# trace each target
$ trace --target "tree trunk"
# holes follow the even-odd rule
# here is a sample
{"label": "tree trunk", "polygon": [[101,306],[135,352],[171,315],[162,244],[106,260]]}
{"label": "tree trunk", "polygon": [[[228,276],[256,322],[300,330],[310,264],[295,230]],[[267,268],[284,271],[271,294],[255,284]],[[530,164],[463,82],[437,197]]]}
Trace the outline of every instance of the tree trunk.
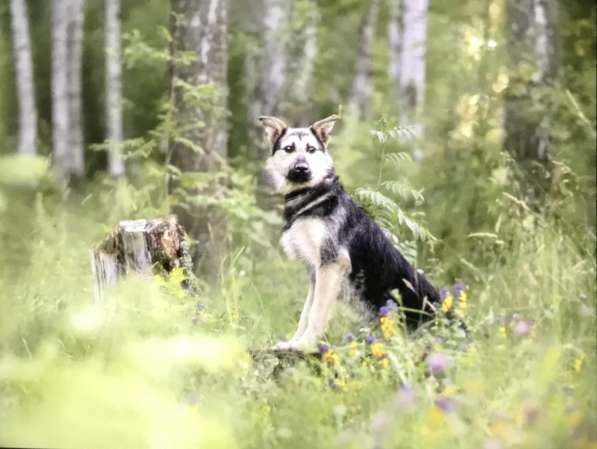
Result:
{"label": "tree trunk", "polygon": [[70,8],[68,34],[68,86],[69,110],[70,118],[69,122],[70,128],[69,138],[72,164],[71,168],[74,175],[79,179],[83,177],[84,173],[84,158],[83,141],[82,118],[82,98],[81,94],[82,86],[82,52],[84,17],[84,0],[70,0]]}
{"label": "tree trunk", "polygon": [[35,103],[32,56],[29,28],[28,10],[25,0],[11,0],[10,7],[12,18],[13,49],[15,65],[15,75],[19,112],[19,130],[18,153],[25,155],[36,155],[37,133],[37,111]]}
{"label": "tree trunk", "polygon": [[84,11],[84,0],[53,0],[52,5],[52,124],[54,164],[60,176],[65,184],[82,179],[84,172],[84,161],[82,123],[81,89],[82,50]]}
{"label": "tree trunk", "polygon": [[406,119],[406,124],[412,128],[414,134],[419,140],[423,138],[423,125],[421,121],[421,116],[424,104],[425,84],[425,61],[428,0],[394,0],[392,4],[392,13],[389,28],[390,50],[390,79],[394,88],[397,109]]}
{"label": "tree trunk", "polygon": [[53,156],[54,164],[60,176],[64,181],[68,182],[72,175],[70,147],[69,143],[70,119],[68,91],[68,16],[69,12],[67,0],[52,0],[52,122]]}
{"label": "tree trunk", "polygon": [[151,275],[157,270],[169,273],[175,268],[184,268],[189,275],[193,272],[187,239],[183,228],[178,224],[174,216],[163,219],[122,221],[113,233],[106,237],[92,252],[91,265],[94,278],[94,299],[96,303],[104,302],[106,295],[106,289],[114,285],[129,273],[138,273],[144,275]]}
{"label": "tree trunk", "polygon": [[[550,144],[548,105],[541,106],[541,97],[558,76],[558,2],[554,0],[508,0],[507,5],[508,43],[507,47],[511,66],[511,74],[509,87],[506,93],[504,111],[505,147],[518,164],[518,179],[524,194],[532,205],[539,207],[551,183]],[[528,68],[533,68],[530,77]]]}
{"label": "tree trunk", "polygon": [[360,46],[357,58],[356,69],[348,104],[349,113],[357,117],[368,117],[371,111],[370,102],[373,89],[372,68],[373,49],[375,41],[375,35],[379,10],[379,0],[371,0],[369,4],[369,8],[361,30]]}
{"label": "tree trunk", "polygon": [[125,171],[121,151],[121,145],[123,138],[123,131],[121,81],[121,30],[120,11],[121,7],[120,0],[106,0],[105,7],[105,36],[106,58],[106,110],[107,138],[109,142],[108,163],[108,173],[115,178],[123,177]]}
{"label": "tree trunk", "polygon": [[287,50],[291,4],[283,0],[263,0],[263,59],[261,63],[261,74],[258,89],[256,104],[254,108],[254,119],[261,115],[276,115],[280,113],[281,102],[287,77]]}
{"label": "tree trunk", "polygon": [[[172,0],[172,37],[171,98],[174,135],[170,138],[168,161],[182,173],[171,178],[170,191],[174,197],[173,212],[177,213],[181,223],[197,244],[194,254],[197,269],[213,280],[218,272],[226,241],[226,229],[223,215],[217,208],[197,205],[197,198],[216,200],[222,196],[222,186],[216,175],[226,166],[227,143],[226,120],[227,51],[226,43],[227,11],[226,0]],[[193,60],[187,63],[181,62],[182,54],[193,55]],[[198,179],[202,180],[202,187],[197,189]]]}

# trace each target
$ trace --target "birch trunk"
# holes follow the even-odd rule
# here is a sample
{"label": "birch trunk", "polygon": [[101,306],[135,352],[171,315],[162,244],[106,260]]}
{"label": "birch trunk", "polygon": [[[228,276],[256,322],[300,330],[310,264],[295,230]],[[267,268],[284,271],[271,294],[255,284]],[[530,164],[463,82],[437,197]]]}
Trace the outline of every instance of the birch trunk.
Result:
{"label": "birch trunk", "polygon": [[122,104],[121,43],[120,0],[106,0],[105,7],[105,36],[106,58],[106,110],[107,138],[109,142],[108,163],[108,173],[115,178],[121,178],[124,174],[125,170],[121,152],[121,145],[123,138]]}
{"label": "birch trunk", "polygon": [[71,176],[71,157],[69,141],[70,119],[68,88],[68,18],[69,12],[67,0],[52,0],[52,82],[52,122],[53,156],[54,165],[62,179],[68,182]]}
{"label": "birch trunk", "polygon": [[396,93],[395,103],[401,116],[405,116],[408,125],[419,140],[423,138],[424,130],[421,118],[424,105],[425,87],[425,73],[428,0],[394,0],[392,6],[392,16],[389,27],[389,34],[391,54],[390,71],[389,75]]}
{"label": "birch trunk", "polygon": [[287,49],[291,4],[283,0],[263,0],[263,59],[261,63],[261,73],[257,96],[257,101],[253,111],[254,119],[260,115],[276,115],[280,113],[282,97],[287,77]]}
{"label": "birch trunk", "polygon": [[[178,214],[180,221],[191,237],[198,242],[193,254],[197,269],[213,280],[217,276],[226,241],[225,221],[221,212],[215,207],[193,205],[193,199],[199,196],[217,198],[221,196],[221,186],[216,176],[206,177],[205,173],[215,174],[225,167],[227,151],[226,111],[227,61],[226,32],[227,24],[227,0],[172,0],[172,58],[171,101],[173,109],[172,119],[176,134],[170,139],[168,162],[179,170],[181,175],[171,180],[170,191],[176,200],[172,211]],[[176,63],[181,53],[194,55],[194,60],[189,64]],[[209,179],[201,189],[195,188],[196,182],[181,182],[187,179],[198,178]]]}
{"label": "birch trunk", "polygon": [[18,153],[25,155],[36,155],[37,133],[37,111],[35,103],[32,56],[29,28],[28,10],[25,0],[10,0],[10,7],[12,19],[13,49],[15,65],[15,75],[17,91],[19,114],[19,128]]}
{"label": "birch trunk", "polygon": [[84,158],[83,141],[82,118],[82,99],[81,95],[82,85],[82,52],[84,17],[84,0],[69,0],[70,4],[68,35],[68,90],[69,112],[70,117],[69,122],[69,138],[71,157],[71,173],[77,178],[82,178],[84,174]]}
{"label": "birch trunk", "polygon": [[376,29],[379,10],[379,0],[371,0],[369,4],[369,9],[362,27],[361,32],[360,46],[357,58],[355,74],[348,103],[348,107],[349,113],[357,117],[368,117],[370,114],[370,102],[373,89],[372,70],[373,61],[372,60]]}
{"label": "birch trunk", "polygon": [[[519,180],[530,203],[539,207],[550,184],[551,173],[550,152],[550,136],[547,107],[537,108],[537,100],[558,76],[558,50],[559,46],[558,25],[559,6],[557,0],[508,0],[507,6],[508,39],[507,46],[511,67],[510,89],[506,93],[504,109],[505,148],[519,164]],[[525,67],[535,67],[530,80],[526,74]]]}

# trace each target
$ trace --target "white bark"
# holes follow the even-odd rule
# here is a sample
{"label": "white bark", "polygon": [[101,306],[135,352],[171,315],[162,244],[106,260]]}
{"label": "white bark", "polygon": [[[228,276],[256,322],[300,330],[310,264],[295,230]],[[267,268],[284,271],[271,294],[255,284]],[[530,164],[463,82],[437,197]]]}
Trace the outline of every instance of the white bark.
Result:
{"label": "white bark", "polygon": [[121,145],[123,138],[122,96],[121,41],[120,0],[106,0],[105,7],[105,36],[106,58],[106,110],[107,138],[109,142],[108,163],[108,172],[113,177],[118,178],[124,175],[124,165],[121,152]]}
{"label": "white bark", "polygon": [[314,71],[318,48],[317,43],[317,33],[321,19],[318,4],[311,1],[305,26],[303,41],[303,46],[298,56],[294,71],[296,75],[290,89],[291,96],[298,102],[305,102],[310,98],[311,86]]}
{"label": "white bark", "polygon": [[365,117],[369,114],[370,106],[370,101],[373,89],[372,70],[372,58],[379,7],[379,0],[371,0],[369,4],[369,8],[361,33],[360,46],[356,64],[356,70],[348,103],[348,108],[350,113],[356,116]]}
{"label": "white bark", "polygon": [[19,129],[18,154],[32,155],[36,154],[37,134],[37,111],[35,103],[32,56],[27,7],[25,0],[11,0],[10,4],[12,20],[13,49],[15,64],[15,74],[19,112]]}
{"label": "white bark", "polygon": [[258,97],[259,103],[256,108],[256,115],[274,115],[279,113],[279,109],[287,74],[287,51],[288,29],[291,5],[283,0],[263,0],[263,27],[264,45],[262,66]]}
{"label": "white bark", "polygon": [[420,119],[424,104],[425,86],[425,64],[428,0],[403,0],[400,29],[401,31],[399,47],[400,54],[398,72],[398,102],[400,111],[406,114],[415,134],[419,139],[423,137],[423,126]]}
{"label": "white bark", "polygon": [[81,90],[82,50],[84,11],[84,0],[52,0],[52,124],[54,164],[63,181],[68,182],[74,178],[81,178],[84,173],[84,163],[82,121]]}
{"label": "white bark", "polygon": [[68,90],[68,5],[65,0],[52,0],[52,7],[52,128],[54,165],[63,179],[68,179],[71,174],[70,147],[69,143],[70,115],[69,111]]}
{"label": "white bark", "polygon": [[82,100],[81,96],[82,84],[82,52],[84,17],[84,0],[69,0],[70,4],[68,40],[68,62],[69,112],[70,116],[69,123],[70,127],[69,138],[71,157],[71,173],[77,177],[82,177],[84,173],[84,159],[83,142],[82,119]]}

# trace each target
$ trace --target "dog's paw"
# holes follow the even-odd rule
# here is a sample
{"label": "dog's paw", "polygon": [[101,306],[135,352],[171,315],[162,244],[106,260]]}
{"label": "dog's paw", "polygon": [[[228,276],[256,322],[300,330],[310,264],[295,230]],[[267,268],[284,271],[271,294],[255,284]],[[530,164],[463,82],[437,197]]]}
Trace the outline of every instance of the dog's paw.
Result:
{"label": "dog's paw", "polygon": [[295,346],[296,342],[291,340],[289,341],[278,342],[273,348],[274,351],[294,351],[298,350]]}

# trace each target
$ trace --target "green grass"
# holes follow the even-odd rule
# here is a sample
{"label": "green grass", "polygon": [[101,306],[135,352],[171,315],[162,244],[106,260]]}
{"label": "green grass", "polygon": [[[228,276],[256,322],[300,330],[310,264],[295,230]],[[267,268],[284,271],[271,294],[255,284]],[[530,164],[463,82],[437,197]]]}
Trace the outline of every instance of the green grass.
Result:
{"label": "green grass", "polygon": [[[283,259],[274,247],[238,249],[225,263],[220,286],[193,297],[184,294],[173,279],[165,286],[151,278],[131,278],[114,290],[105,306],[91,306],[92,289],[88,250],[109,228],[102,212],[90,203],[68,207],[49,204],[47,199],[7,195],[0,235],[5,250],[0,256],[0,445],[42,447],[153,448],[596,448],[595,277],[594,238],[588,233],[571,236],[547,220],[536,218],[521,225],[508,227],[509,241],[497,246],[481,240],[477,249],[488,254],[486,266],[468,264],[461,277],[467,285],[467,307],[462,314],[470,330],[467,337],[444,323],[406,336],[392,315],[396,335],[384,339],[377,322],[365,322],[343,305],[326,338],[332,349],[320,361],[306,360],[276,371],[273,357],[252,361],[247,351],[265,347],[292,334],[306,291],[306,276],[301,267]],[[430,376],[426,358],[431,352],[445,355],[449,361],[443,376]],[[533,319],[530,332],[521,332],[516,323]],[[371,332],[380,338],[374,348],[363,341]],[[342,336],[350,330],[357,338],[353,344],[343,343]]]}

